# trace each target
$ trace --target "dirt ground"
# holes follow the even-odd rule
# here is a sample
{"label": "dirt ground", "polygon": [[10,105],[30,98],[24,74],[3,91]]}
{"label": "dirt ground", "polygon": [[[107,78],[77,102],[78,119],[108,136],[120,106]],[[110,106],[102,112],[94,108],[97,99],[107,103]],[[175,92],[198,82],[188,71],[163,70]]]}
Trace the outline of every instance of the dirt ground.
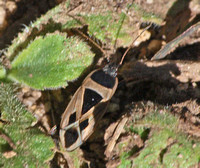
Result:
{"label": "dirt ground", "polygon": [[[200,141],[200,78],[199,74],[200,70],[200,30],[181,42],[181,44],[162,61],[158,63],[150,60],[158,50],[155,46],[161,46],[167,43],[184,31],[186,26],[191,25],[200,21],[200,0],[183,1],[179,0],[175,1],[162,0],[135,0],[134,2],[140,5],[145,12],[152,13],[160,17],[164,21],[160,25],[152,27],[152,37],[148,42],[137,48],[137,47],[128,54],[124,64],[120,71],[119,77],[120,81],[119,86],[115,94],[110,103],[108,110],[94,133],[85,144],[83,144],[79,150],[80,160],[84,160],[81,167],[116,167],[121,163],[120,158],[120,152],[111,146],[110,139],[114,144],[118,144],[122,142],[130,142],[124,151],[137,147],[137,149],[133,156],[135,156],[144,148],[146,140],[137,135],[131,135],[124,131],[123,127],[129,127],[133,118],[141,119],[151,111],[157,109],[163,110],[166,106],[172,110],[169,112],[176,116],[179,120],[179,128],[188,135],[196,138]],[[35,1],[16,0],[14,1],[0,1],[0,49],[3,49],[11,43],[13,39],[23,27],[31,22],[61,2],[58,0],[47,0]],[[31,111],[35,111],[43,126],[47,131],[54,125],[48,125],[50,119],[52,121],[52,108],[54,112],[59,106],[59,111],[64,111],[67,104],[70,99],[68,95],[76,91],[78,84],[67,90],[62,89],[54,91],[44,91],[46,92],[34,91],[25,87],[19,96],[22,101]],[[98,6],[102,4],[106,4],[107,8],[114,9],[120,12],[125,6],[127,1],[110,1],[104,0],[100,2],[99,1],[91,0],[88,4],[85,10],[98,10]],[[65,164],[58,162],[60,158],[58,152],[52,162],[52,167],[60,166]],[[134,59],[149,60],[143,63],[135,63],[131,62],[130,58],[132,54],[138,55]],[[142,22],[137,20],[138,16],[133,18],[135,23]],[[77,1],[73,4],[85,3],[85,1]],[[59,117],[55,117],[55,121],[59,122]],[[65,158],[68,162],[70,168],[70,161]],[[154,69],[148,69],[148,67],[154,67]],[[113,140],[112,135],[117,138]],[[119,132],[117,135],[116,128]],[[133,140],[129,139],[134,136]],[[53,94],[53,98],[48,98],[52,96]]]}

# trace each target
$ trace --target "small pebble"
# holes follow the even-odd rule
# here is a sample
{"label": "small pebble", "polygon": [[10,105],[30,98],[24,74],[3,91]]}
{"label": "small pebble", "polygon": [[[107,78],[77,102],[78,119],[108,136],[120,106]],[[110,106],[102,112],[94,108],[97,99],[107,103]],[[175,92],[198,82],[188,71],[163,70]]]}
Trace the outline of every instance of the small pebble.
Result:
{"label": "small pebble", "polygon": [[13,1],[7,1],[6,4],[6,8],[9,12],[11,14],[15,12],[17,8],[17,6],[15,2]]}
{"label": "small pebble", "polygon": [[0,7],[0,30],[1,32],[4,28],[5,30],[6,25],[7,27],[6,13],[6,12],[3,7]]}

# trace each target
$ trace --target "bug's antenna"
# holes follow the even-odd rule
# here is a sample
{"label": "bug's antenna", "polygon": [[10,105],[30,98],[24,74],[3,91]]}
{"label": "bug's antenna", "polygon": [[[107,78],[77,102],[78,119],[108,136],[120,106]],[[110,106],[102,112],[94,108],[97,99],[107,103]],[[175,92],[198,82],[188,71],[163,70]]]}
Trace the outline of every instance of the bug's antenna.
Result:
{"label": "bug's antenna", "polygon": [[125,57],[133,45],[136,40],[148,29],[152,26],[152,23],[144,29],[133,41],[129,47],[128,47],[123,55],[119,64],[119,66],[122,64]]}
{"label": "bug's antenna", "polygon": [[78,33],[83,37],[90,42],[96,47],[105,55],[106,55],[105,51],[93,40],[89,37],[80,31],[81,30],[76,29],[74,30],[78,32],[76,33]]}

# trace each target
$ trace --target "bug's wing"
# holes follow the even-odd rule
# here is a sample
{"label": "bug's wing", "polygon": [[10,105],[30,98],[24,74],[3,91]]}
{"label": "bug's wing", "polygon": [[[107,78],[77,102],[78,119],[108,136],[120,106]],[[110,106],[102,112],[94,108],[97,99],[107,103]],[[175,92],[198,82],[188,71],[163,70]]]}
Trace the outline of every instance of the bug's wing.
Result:
{"label": "bug's wing", "polygon": [[105,112],[109,103],[109,101],[103,102],[104,100],[103,98],[97,105],[93,106],[88,110],[86,108],[87,112],[83,115],[79,113],[82,112],[83,102],[84,98],[81,98],[82,94],[85,90],[85,88],[84,87],[80,87],[75,94],[65,111],[62,117],[60,128],[60,138],[62,146],[66,148],[67,151],[71,151],[82,145],[82,143],[86,141],[89,136],[93,133],[95,127],[100,119],[101,119]]}
{"label": "bug's wing", "polygon": [[79,116],[75,120],[74,116],[78,115],[77,108],[77,106],[82,107],[83,99],[80,100],[79,97],[81,97],[82,93],[85,89],[84,90],[81,86],[75,94],[74,97],[68,106],[66,110],[66,113],[64,113],[61,123],[60,130],[60,138],[62,146],[66,148],[67,151],[71,151],[75,149],[81,145],[82,143],[86,141],[89,136],[93,133],[95,127],[104,114],[107,108],[109,101],[105,102],[101,102],[94,106],[83,115]]}
{"label": "bug's wing", "polygon": [[[94,129],[106,111],[110,100],[115,92],[118,84],[118,80],[119,79],[115,78],[115,84],[113,88],[107,88],[104,86],[99,85],[98,83],[94,83],[94,81],[85,81],[85,88],[83,106],[83,110],[81,115],[80,122],[79,127],[80,125],[80,131],[82,139],[82,142],[85,142],[92,133],[93,133]],[[90,101],[89,105],[90,104],[92,104],[91,99],[92,98],[97,101],[90,107],[86,107],[86,111],[87,111],[85,114],[83,113],[85,108],[84,109],[86,103]],[[86,98],[86,102],[85,100]]]}
{"label": "bug's wing", "polygon": [[84,87],[80,87],[76,92],[68,105],[64,113],[63,114],[60,126],[60,130],[59,135],[60,133],[60,139],[62,146],[66,148],[69,152],[70,151],[81,145],[78,144],[82,144],[82,140],[81,137],[79,129],[78,131],[79,124],[79,120],[80,116],[76,116],[78,115],[77,111],[80,111],[82,106],[83,100]]}
{"label": "bug's wing", "polygon": [[92,113],[92,115],[89,115],[89,116],[85,118],[81,118],[80,123],[80,129],[82,140],[82,142],[85,142],[94,131],[94,129],[100,120],[103,116],[107,109],[109,102],[109,101],[105,102],[102,102],[97,105],[91,109]]}

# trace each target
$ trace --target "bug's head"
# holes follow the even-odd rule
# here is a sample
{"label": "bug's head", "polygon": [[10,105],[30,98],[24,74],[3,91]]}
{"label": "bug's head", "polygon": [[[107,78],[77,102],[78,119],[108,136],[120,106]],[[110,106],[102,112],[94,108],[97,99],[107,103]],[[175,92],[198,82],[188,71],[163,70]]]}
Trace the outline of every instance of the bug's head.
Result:
{"label": "bug's head", "polygon": [[103,71],[107,74],[108,74],[113,77],[116,77],[117,75],[117,71],[119,66],[114,63],[109,63],[111,64],[107,64],[103,69]]}

